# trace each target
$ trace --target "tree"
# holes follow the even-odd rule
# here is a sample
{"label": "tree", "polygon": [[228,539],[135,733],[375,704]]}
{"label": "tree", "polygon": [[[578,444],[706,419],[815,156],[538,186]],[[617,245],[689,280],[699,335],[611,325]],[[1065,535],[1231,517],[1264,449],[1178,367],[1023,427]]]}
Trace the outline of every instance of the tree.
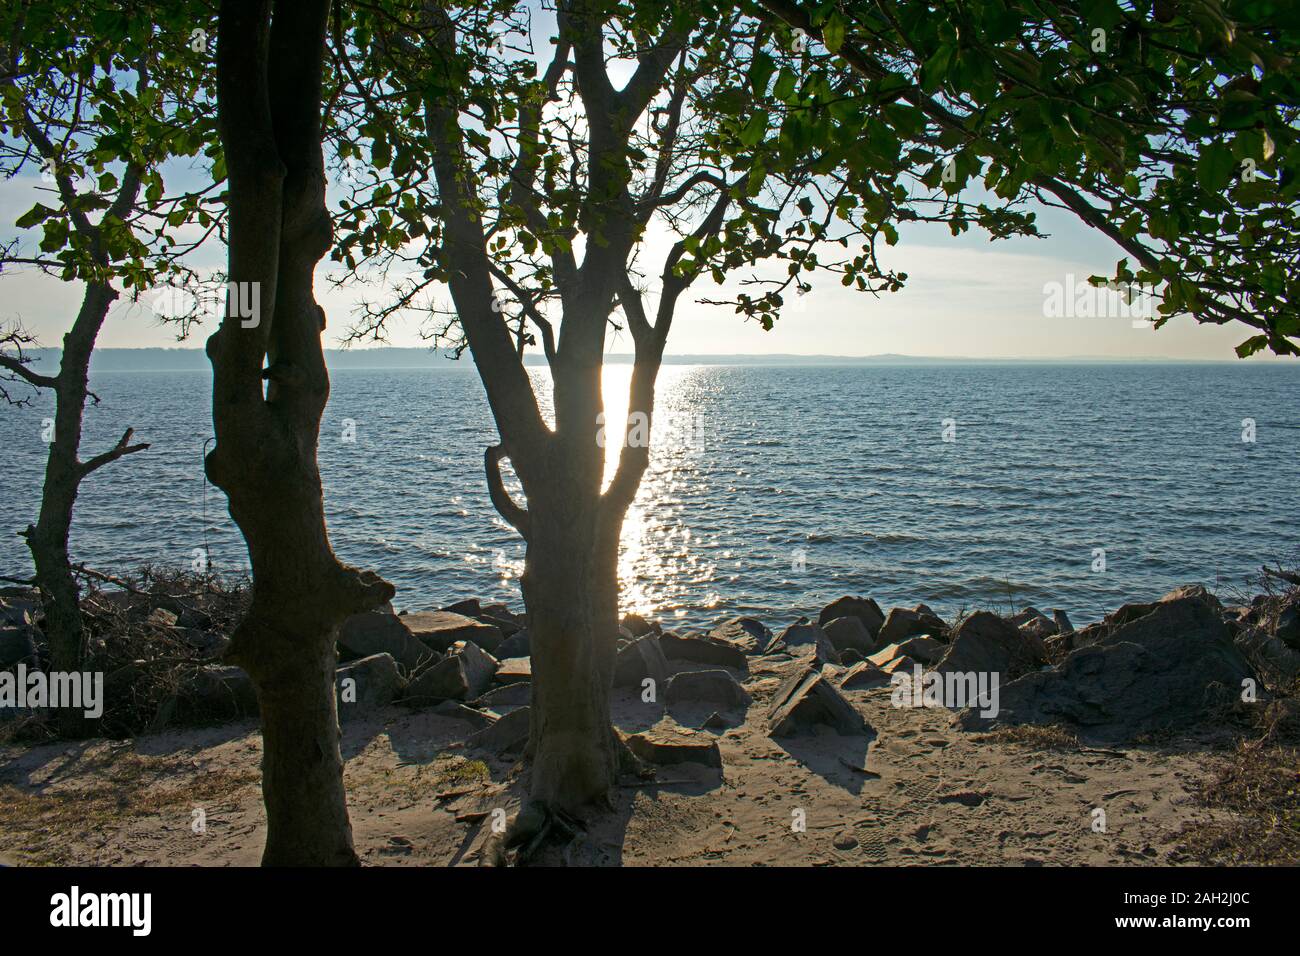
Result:
{"label": "tree", "polygon": [[[216,229],[217,216],[206,209],[212,189],[166,193],[163,167],[176,157],[195,156],[206,143],[204,103],[196,57],[167,30],[167,12],[154,3],[23,3],[8,5],[0,18],[0,171],[7,178],[38,168],[46,185],[42,199],[16,220],[19,229],[41,231],[38,250],[17,239],[0,250],[0,272],[28,266],[83,287],[82,304],[65,337],[58,372],[50,376],[33,370],[25,352],[36,340],[17,323],[0,333],[0,365],[10,382],[53,392],[55,407],[39,516],[24,532],[42,599],[52,670],[70,672],[82,670],[85,637],[68,539],[80,484],[98,469],[126,455],[146,450],[128,427],[116,445],[83,461],[81,457],[82,421],[87,400],[98,402],[88,383],[90,358],[111,305],[125,292],[136,295],[162,279],[185,274],[184,258]],[[72,736],[85,731],[80,711],[60,711],[61,731]],[[178,231],[197,224],[199,238],[180,241]],[[2,395],[16,403],[29,400],[11,386]]]}
{"label": "tree", "polygon": [[[718,284],[766,260],[785,266],[777,275],[753,273],[733,296],[716,299],[771,328],[791,289],[802,290],[819,270],[865,292],[896,290],[907,277],[880,264],[876,246],[897,243],[899,222],[947,222],[954,235],[976,224],[995,238],[1036,234],[1034,201],[1056,203],[1113,237],[1140,262],[1141,272],[1118,267],[1121,280],[1160,281],[1164,315],[1187,311],[1212,322],[1235,318],[1285,334],[1294,279],[1282,258],[1283,284],[1250,273],[1250,251],[1207,212],[1222,211],[1221,174],[1197,176],[1189,210],[1187,165],[1199,171],[1206,147],[1188,92],[1218,90],[1214,71],[1254,61],[1235,51],[1193,67],[1194,51],[1157,46],[1145,73],[1118,62],[1102,66],[1075,37],[1087,17],[1054,2],[1035,6],[1028,17],[996,1],[951,6],[951,19],[933,15],[932,4],[675,3],[566,0],[557,4],[552,56],[532,53],[529,10],[511,3],[392,3],[367,5],[335,30],[334,54],[351,82],[336,106],[337,150],[345,159],[368,155],[371,176],[346,201],[336,255],[357,276],[370,267],[400,273],[390,302],[364,312],[357,333],[381,336],[394,315],[417,308],[445,286],[455,311],[436,331],[473,355],[502,441],[484,453],[490,499],[527,542],[523,589],[533,647],[532,797],[543,805],[571,811],[607,798],[622,755],[607,709],[617,630],[617,548],[621,524],[648,462],[649,444],[633,437],[653,414],[656,376],[678,301],[703,276]],[[628,422],[612,479],[605,484],[600,363],[615,322],[625,325],[635,345]],[[1234,149],[1292,140],[1294,89],[1271,72],[1259,86],[1281,104]],[[521,357],[540,346],[552,374],[554,425],[545,422]],[[640,262],[652,230],[669,234],[671,247],[647,289]],[[1267,204],[1283,227],[1274,253],[1294,248],[1294,211],[1284,202]],[[500,466],[512,465],[527,503],[508,495]],[[1228,202],[1251,208],[1255,196],[1234,187]],[[1264,242],[1255,213],[1236,224]],[[1096,16],[1114,16],[1115,3],[1084,4]],[[1270,72],[1286,57],[1255,48]],[[1261,146],[1260,168],[1279,162]],[[978,176],[986,189],[962,191]],[[1293,35],[1273,39],[1292,51]]]}
{"label": "tree", "polygon": [[[1125,254],[1112,281],[1154,290],[1159,301],[1158,327],[1180,313],[1205,323],[1239,322],[1257,331],[1237,348],[1242,357],[1266,347],[1279,354],[1300,354],[1296,298],[1300,291],[1300,153],[1295,149],[1300,108],[1300,26],[1288,4],[1269,0],[1142,0],[1129,4],[1098,0],[1072,4],[1036,2],[1013,9],[1002,1],[871,4],[757,0],[752,7],[773,26],[817,41],[842,69],[859,77],[859,89],[919,114],[926,127],[909,161],[931,164],[926,183],[955,195],[969,179],[1006,198],[1023,190],[1040,204],[1064,208],[1110,238]],[[943,184],[944,154],[958,175]]]}
{"label": "tree", "polygon": [[337,630],[348,616],[380,606],[392,598],[395,589],[376,575],[343,565],[332,552],[325,523],[317,451],[320,424],[330,387],[320,338],[326,321],[312,289],[315,266],[330,247],[332,226],[326,207],[321,125],[323,63],[329,0],[223,0],[218,18],[216,82],[220,139],[228,175],[228,293],[225,317],[206,345],[214,370],[213,409],[216,443],[206,460],[207,476],[228,495],[230,512],[248,544],[253,580],[251,607],[232,635],[227,658],[247,670],[258,691],[263,735],[263,788],[268,825],[263,865],[356,865],[342,776],[335,689]]}

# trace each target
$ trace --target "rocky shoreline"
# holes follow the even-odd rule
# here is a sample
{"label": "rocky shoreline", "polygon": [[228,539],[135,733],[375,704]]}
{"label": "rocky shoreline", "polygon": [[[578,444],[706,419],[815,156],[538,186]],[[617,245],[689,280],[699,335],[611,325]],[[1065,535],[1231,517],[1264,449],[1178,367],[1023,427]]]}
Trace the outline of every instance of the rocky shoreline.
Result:
{"label": "rocky shoreline", "polygon": [[[1202,585],[1181,587],[1154,601],[1125,604],[1101,621],[1076,629],[1059,609],[1049,616],[1031,607],[1009,617],[982,610],[947,622],[924,604],[884,610],[870,597],[845,596],[777,632],[752,617],[727,618],[708,630],[680,633],[637,615],[627,615],[620,626],[615,685],[632,690],[667,718],[625,738],[633,752],[650,763],[695,762],[718,766],[716,735],[735,725],[760,696],[768,733],[773,738],[815,733],[870,734],[870,714],[856,692],[889,688],[893,706],[947,706],[954,726],[968,731],[1026,724],[1063,726],[1091,740],[1120,741],[1163,729],[1186,729],[1253,706],[1293,706],[1300,673],[1300,590],[1261,595],[1247,605],[1225,606]],[[506,606],[469,599],[438,610],[396,613],[389,607],[348,619],[339,634],[338,709],[344,723],[389,707],[427,708],[470,725],[466,745],[505,755],[519,751],[528,737],[531,666],[527,620]],[[220,660],[237,607],[218,615],[172,592],[94,591],[83,602],[98,646],[107,647],[116,626],[180,655],[151,702],[143,730],[256,716],[257,697],[246,674]],[[39,601],[31,589],[0,588],[0,671],[39,667],[43,659]],[[107,697],[129,695],[156,667],[147,657],[115,666],[106,676]],[[755,688],[773,675],[781,678],[770,694]]]}

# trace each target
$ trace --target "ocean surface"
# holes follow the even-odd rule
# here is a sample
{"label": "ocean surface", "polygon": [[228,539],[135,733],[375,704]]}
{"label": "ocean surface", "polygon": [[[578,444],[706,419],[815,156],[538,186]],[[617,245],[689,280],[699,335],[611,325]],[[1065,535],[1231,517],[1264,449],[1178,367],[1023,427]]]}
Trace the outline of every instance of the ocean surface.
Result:
{"label": "ocean surface", "polygon": [[[1265,562],[1295,560],[1300,553],[1296,488],[1300,465],[1300,370],[1292,366],[1252,364],[972,364],[906,366],[666,366],[661,373],[653,462],[625,527],[621,565],[624,609],[658,615],[675,626],[702,626],[725,614],[752,613],[776,628],[844,593],[872,595],[885,607],[926,602],[944,615],[979,607],[1061,607],[1080,625],[1131,599],[1152,598],[1183,582],[1202,582],[1228,596]],[[429,608],[470,596],[518,604],[523,543],[492,509],[483,483],[482,450],[496,438],[477,377],[469,363],[460,368],[336,370],[319,451],[334,550],[351,563],[377,571],[398,585],[397,608]],[[89,410],[83,458],[111,447],[128,424],[151,448],[101,469],[84,485],[74,524],[73,556],[94,568],[119,572],[146,564],[189,565],[206,552],[217,570],[238,573],[248,561],[220,491],[206,484],[200,462],[210,435],[209,375],[202,371],[102,371],[92,377],[102,404]],[[27,576],[31,561],[16,531],[35,519],[46,447],[42,433],[52,402],[0,410],[0,575]],[[629,365],[605,371],[610,419],[624,416]],[[546,370],[529,370],[546,395]]]}

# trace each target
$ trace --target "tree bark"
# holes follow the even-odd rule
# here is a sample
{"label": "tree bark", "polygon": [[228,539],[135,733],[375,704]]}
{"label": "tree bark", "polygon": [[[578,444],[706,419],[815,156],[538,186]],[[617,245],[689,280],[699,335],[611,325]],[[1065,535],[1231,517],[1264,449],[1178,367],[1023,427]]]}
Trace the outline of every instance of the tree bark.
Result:
{"label": "tree bark", "polygon": [[394,595],[391,584],[338,562],[328,541],[317,457],[320,422],[330,389],[321,340],[325,319],[312,291],[314,268],[331,244],[321,143],[322,68],[329,0],[222,0],[218,30],[218,120],[229,173],[229,291],[226,316],[206,347],[214,369],[213,418],[217,442],[205,461],[209,478],[228,496],[230,513],[246,539],[252,568],[253,598],[248,614],[233,633],[227,659],[247,670],[257,690],[263,721],[263,786],[268,830],[262,865],[357,865],[344,792],[335,693],[336,635],[348,616],[380,606]]}
{"label": "tree bark", "polygon": [[533,521],[521,584],[526,607],[532,658],[532,720],[528,753],[532,761],[530,792],[533,799],[577,815],[593,805],[608,808],[611,792],[616,785],[622,745],[611,723],[610,699],[617,648],[618,624],[617,550],[621,520],[608,525],[592,518],[601,514],[599,497],[566,491],[563,480],[553,486],[559,500],[529,509],[540,519]]}
{"label": "tree bark", "polygon": [[[100,328],[117,293],[106,283],[88,283],[80,310],[72,330],[64,338],[59,371],[54,380],[55,411],[53,436],[49,444],[39,515],[36,524],[24,532],[32,557],[44,614],[43,629],[49,648],[49,670],[66,673],[79,672],[84,668],[86,650],[84,624],[79,605],[79,589],[74,577],[69,552],[69,537],[75,502],[85,470],[79,460],[85,404],[88,396],[88,373],[90,358]],[[83,737],[90,729],[82,711],[65,707],[57,712],[55,723],[62,737]]]}

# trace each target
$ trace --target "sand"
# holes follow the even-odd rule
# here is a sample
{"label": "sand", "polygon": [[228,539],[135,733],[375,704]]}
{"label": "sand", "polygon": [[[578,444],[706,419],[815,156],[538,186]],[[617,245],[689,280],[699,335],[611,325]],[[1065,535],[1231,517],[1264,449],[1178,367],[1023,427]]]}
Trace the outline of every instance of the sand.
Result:
{"label": "sand", "polygon": [[[591,820],[586,834],[544,860],[582,865],[1146,865],[1191,862],[1179,849],[1180,833],[1211,815],[1192,795],[1217,744],[1212,733],[1116,748],[1089,747],[1051,734],[971,734],[951,728],[947,710],[892,707],[889,688],[846,693],[875,731],[872,737],[841,737],[831,733],[775,741],[765,733],[766,703],[789,665],[761,658],[749,675],[737,674],[754,699],[740,723],[717,735],[722,771],[693,763],[661,767],[654,782],[627,781],[618,789],[615,812]],[[172,731],[128,741],[0,747],[0,863],[19,864],[256,866],[265,824],[259,789],[260,736],[254,722]],[[356,849],[366,865],[475,865],[493,822],[517,811],[524,792],[520,763],[464,749],[471,728],[466,722],[394,706],[344,725],[342,745]],[[630,690],[616,693],[615,722],[628,734],[674,719],[658,704],[645,704]],[[706,706],[675,715],[691,727],[712,709]]]}

